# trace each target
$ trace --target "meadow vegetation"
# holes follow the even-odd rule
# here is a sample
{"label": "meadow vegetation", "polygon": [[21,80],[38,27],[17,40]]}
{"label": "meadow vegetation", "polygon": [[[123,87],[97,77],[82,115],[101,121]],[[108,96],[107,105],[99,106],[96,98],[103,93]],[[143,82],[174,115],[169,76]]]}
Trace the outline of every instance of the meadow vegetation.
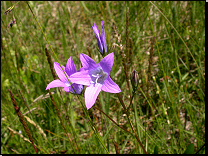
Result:
{"label": "meadow vegetation", "polygon": [[[119,1],[81,2],[38,1],[22,2],[1,1],[1,154],[36,154],[35,146],[39,154],[61,153],[71,154],[75,153],[92,154],[110,153],[131,154],[153,153],[166,154],[201,153],[205,153],[205,28],[205,1],[199,1],[179,2],[175,1],[164,2],[130,1],[124,2]],[[53,63],[58,61],[65,67],[68,59],[72,57],[77,70],[81,68],[80,53],[88,55],[98,64],[103,57],[99,51],[97,40],[91,26],[95,23],[100,30],[100,22],[104,21],[108,52],[104,55],[114,52],[114,62],[110,75],[113,80],[121,89],[120,95],[101,91],[93,107],[86,111],[84,100],[84,90],[80,96],[65,92],[62,87],[50,89],[50,93],[46,88],[49,83],[58,77],[53,75]],[[26,127],[19,116],[18,111],[22,113]],[[137,88],[131,87],[134,83],[138,84]],[[13,107],[15,98],[17,107]],[[32,136],[33,144],[28,134]],[[137,76],[132,78],[132,73]],[[24,129],[28,127],[29,131]]]}

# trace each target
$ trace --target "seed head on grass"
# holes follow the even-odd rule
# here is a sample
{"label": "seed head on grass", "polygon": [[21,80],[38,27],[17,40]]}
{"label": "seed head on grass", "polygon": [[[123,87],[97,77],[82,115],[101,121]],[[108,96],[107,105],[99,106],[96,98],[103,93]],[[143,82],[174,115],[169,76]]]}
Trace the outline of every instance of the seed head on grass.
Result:
{"label": "seed head on grass", "polygon": [[14,106],[15,110],[18,115],[20,122],[22,123],[25,130],[30,140],[31,141],[34,148],[37,154],[38,154],[37,149],[33,142],[33,139],[28,127],[24,119],[24,117],[20,110],[20,107],[17,106],[17,103],[10,89],[8,90],[10,93],[10,95]]}

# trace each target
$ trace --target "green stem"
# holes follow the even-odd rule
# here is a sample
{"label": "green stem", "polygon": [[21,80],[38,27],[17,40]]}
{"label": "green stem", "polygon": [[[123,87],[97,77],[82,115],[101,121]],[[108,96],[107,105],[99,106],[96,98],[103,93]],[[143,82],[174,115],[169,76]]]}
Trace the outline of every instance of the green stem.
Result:
{"label": "green stem", "polygon": [[111,120],[112,122],[120,128],[129,133],[132,135],[134,135],[129,131],[127,130],[122,127],[117,123],[110,117],[100,109],[94,106],[93,108],[97,109],[98,110]]}
{"label": "green stem", "polygon": [[130,103],[127,109],[127,113],[128,112],[133,102],[134,94],[135,96],[136,92],[134,90],[131,98]]}
{"label": "green stem", "polygon": [[[88,113],[86,108],[80,99],[73,86],[72,87],[72,83],[69,81],[68,77],[62,67],[63,66],[60,66],[66,77],[72,88],[81,104],[83,108],[85,116],[87,116],[88,120],[89,123],[91,127],[95,133],[98,139],[108,154],[109,152],[106,147],[99,133],[98,132],[97,128],[94,126],[92,121]],[[43,31],[43,30],[37,19],[32,10],[28,2],[26,1],[27,4],[37,23],[39,27],[40,28],[43,35],[44,35],[45,39],[53,53],[55,57],[59,64],[60,64],[60,63],[57,56],[56,55],[47,38],[44,32]]]}
{"label": "green stem", "polygon": [[127,111],[126,107],[121,97],[120,93],[117,93],[117,95],[119,99],[119,100],[122,105],[124,109],[125,114],[127,115],[128,121],[134,133],[136,138],[143,150],[146,155],[147,153],[145,149],[140,140],[135,131],[132,123],[130,119],[129,114]]}
{"label": "green stem", "polygon": [[190,50],[181,36],[172,24],[167,18],[161,11],[154,3],[150,1],[150,2],[162,15],[168,22],[173,28],[178,35],[179,37],[182,41],[190,54],[197,66],[197,67],[199,70],[204,80],[205,80],[204,76],[196,61]]}

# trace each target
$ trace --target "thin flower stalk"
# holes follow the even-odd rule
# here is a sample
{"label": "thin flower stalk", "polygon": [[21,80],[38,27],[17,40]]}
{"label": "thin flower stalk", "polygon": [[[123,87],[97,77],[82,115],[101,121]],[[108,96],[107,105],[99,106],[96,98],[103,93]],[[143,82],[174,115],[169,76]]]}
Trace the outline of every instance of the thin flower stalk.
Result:
{"label": "thin flower stalk", "polygon": [[131,134],[132,136],[133,134],[129,131],[127,130],[122,127],[117,123],[110,117],[100,109],[96,107],[93,107],[98,110],[111,120],[114,124],[123,130]]}
{"label": "thin flower stalk", "polygon": [[[62,69],[62,65],[61,68],[67,78],[68,81],[72,87],[73,90],[76,94],[76,96],[80,102],[82,106],[84,113],[88,120],[87,120],[90,125],[92,129],[95,133],[97,138],[102,145],[104,149],[105,149],[108,154],[109,152],[106,147],[99,133],[98,132],[97,128],[93,126],[93,123],[90,117],[88,112],[87,112],[86,108],[79,97],[74,88],[72,85],[72,84],[69,80],[63,68]],[[46,36],[45,33],[44,33],[42,28],[36,17],[31,8],[28,2],[26,1],[27,4],[37,23],[48,44],[53,53],[56,58],[57,62],[58,60],[59,65],[60,63],[53,49]]]}
{"label": "thin flower stalk", "polygon": [[[58,116],[61,124],[68,138],[70,143],[72,143],[72,141],[70,137],[69,138],[69,133],[68,133],[66,128],[61,117],[59,110],[56,104],[50,91],[49,89],[49,91],[50,97],[55,108]],[[77,147],[77,144],[75,147],[77,151],[79,151]],[[74,147],[73,150],[76,154],[76,152],[74,151]],[[71,146],[73,147],[75,146]]]}
{"label": "thin flower stalk", "polygon": [[138,80],[139,82],[138,78],[138,74],[136,70],[135,69],[132,73],[131,83],[132,85],[133,93],[132,91],[132,96],[130,100],[130,103],[127,109],[128,112],[130,107],[131,108],[132,103],[134,96],[136,93],[138,85]]}
{"label": "thin flower stalk", "polygon": [[119,100],[122,105],[124,109],[124,111],[127,116],[128,121],[132,130],[133,130],[134,134],[134,135],[142,148],[145,154],[147,154],[146,150],[145,149],[140,140],[135,131],[132,123],[129,116],[129,113],[128,113],[125,105],[120,94],[121,93],[117,93],[117,95],[119,99]]}

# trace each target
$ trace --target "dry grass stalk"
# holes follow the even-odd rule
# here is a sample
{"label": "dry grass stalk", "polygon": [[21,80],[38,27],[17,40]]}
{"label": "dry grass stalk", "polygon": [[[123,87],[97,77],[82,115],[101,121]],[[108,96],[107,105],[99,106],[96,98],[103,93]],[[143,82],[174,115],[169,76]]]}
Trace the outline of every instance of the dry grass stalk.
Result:
{"label": "dry grass stalk", "polygon": [[28,122],[35,126],[39,131],[41,135],[43,135],[44,138],[47,139],[46,136],[46,135],[39,125],[38,125],[28,117],[26,116],[24,116]]}
{"label": "dry grass stalk", "polygon": [[24,119],[24,117],[21,112],[20,109],[21,108],[17,106],[17,103],[12,93],[11,92],[10,88],[8,91],[10,92],[11,99],[14,106],[14,108],[19,118],[19,119],[23,126],[25,131],[26,131],[27,134],[30,140],[31,141],[34,148],[37,154],[38,154],[36,146],[34,145],[32,136],[26,123]]}

